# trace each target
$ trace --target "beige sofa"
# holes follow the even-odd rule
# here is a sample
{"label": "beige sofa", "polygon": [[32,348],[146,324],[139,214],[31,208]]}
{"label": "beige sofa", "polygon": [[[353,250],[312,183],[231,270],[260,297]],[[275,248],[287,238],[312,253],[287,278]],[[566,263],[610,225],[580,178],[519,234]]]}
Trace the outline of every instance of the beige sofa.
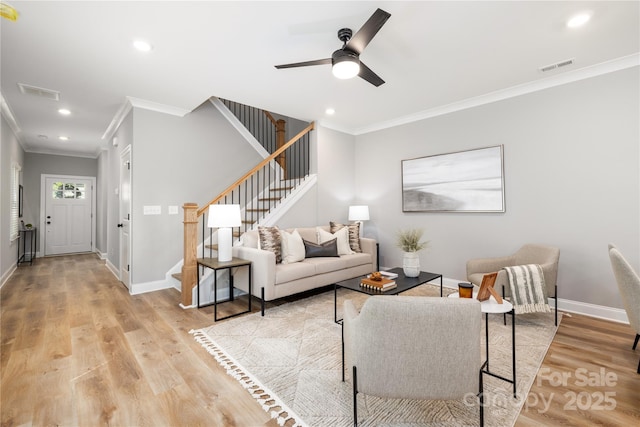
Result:
{"label": "beige sofa", "polygon": [[[242,235],[241,244],[233,248],[233,256],[252,261],[252,294],[262,300],[262,312],[264,316],[264,302],[273,300],[317,288],[333,284],[340,281],[368,274],[377,269],[377,246],[375,240],[367,238],[360,238],[360,246],[363,252],[335,257],[324,257],[306,258],[301,261],[287,264],[277,263],[275,253],[270,251],[259,249],[259,236],[258,231],[248,231]],[[290,233],[296,230],[305,241],[317,242],[316,227],[300,227],[293,229],[284,229]],[[247,283],[246,275],[246,269],[239,269],[236,283],[241,284]],[[318,226],[328,232],[329,226]]]}

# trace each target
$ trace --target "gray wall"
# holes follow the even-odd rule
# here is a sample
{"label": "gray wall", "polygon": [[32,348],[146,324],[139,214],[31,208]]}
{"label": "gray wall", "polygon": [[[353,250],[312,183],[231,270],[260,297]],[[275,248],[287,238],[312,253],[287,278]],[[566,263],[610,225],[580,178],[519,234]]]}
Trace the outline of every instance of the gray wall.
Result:
{"label": "gray wall", "polygon": [[[132,151],[132,266],[132,284],[163,280],[166,272],[183,258],[183,203],[194,202],[202,206],[247,172],[262,159],[210,103],[206,102],[191,113],[182,118],[142,109],[135,108],[133,115],[133,138],[135,142]],[[147,205],[159,205],[162,209],[162,215],[143,215],[143,207]],[[179,206],[179,215],[168,215],[168,209],[170,205]]]}
{"label": "gray wall", "polygon": [[[618,308],[622,307],[608,258],[607,243],[616,243],[636,270],[640,270],[639,73],[637,67],[486,105],[356,137],[355,161],[357,194],[360,201],[370,205],[371,220],[364,226],[380,240],[381,266],[401,265],[401,252],[393,244],[395,231],[400,228],[423,227],[431,246],[420,254],[422,269],[441,273],[447,278],[466,279],[465,264],[468,258],[506,255],[516,251],[523,243],[534,242],[558,246],[561,251],[559,273],[559,298]],[[403,213],[401,203],[401,160],[418,157],[489,146],[503,144],[506,194],[506,213]],[[374,165],[384,165],[383,170],[376,170]]]}
{"label": "gray wall", "polygon": [[[25,223],[31,223],[35,226],[39,226],[40,222],[41,208],[40,204],[41,198],[41,174],[56,175],[65,175],[76,176],[97,177],[98,169],[98,164],[96,159],[55,155],[32,153],[25,153],[23,172],[24,188],[24,209],[25,213],[24,218]],[[38,229],[38,237],[39,247],[43,247],[42,230]]]}
{"label": "gray wall", "polygon": [[10,224],[10,189],[12,165],[16,163],[22,166],[22,175],[24,178],[24,151],[20,145],[17,138],[2,115],[0,115],[0,214],[0,278],[3,278],[15,265],[17,261],[17,241],[11,242],[9,234]]}
{"label": "gray wall", "polygon": [[329,221],[348,221],[348,207],[358,197],[354,191],[356,180],[356,170],[353,165],[356,157],[354,136],[346,134],[317,125],[317,151],[316,155],[318,182],[318,211],[317,216],[318,224],[329,224]]}

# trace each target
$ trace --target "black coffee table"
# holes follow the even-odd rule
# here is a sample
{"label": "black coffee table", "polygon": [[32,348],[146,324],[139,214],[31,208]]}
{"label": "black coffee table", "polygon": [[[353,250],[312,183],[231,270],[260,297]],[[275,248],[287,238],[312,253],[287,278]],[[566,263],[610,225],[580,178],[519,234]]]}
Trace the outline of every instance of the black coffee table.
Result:
{"label": "black coffee table", "polygon": [[394,279],[396,283],[397,287],[384,292],[378,291],[360,286],[361,280],[364,276],[358,277],[335,283],[334,286],[334,322],[341,323],[342,319],[337,319],[337,290],[339,287],[348,289],[370,295],[397,295],[408,290],[436,279],[440,278],[440,296],[443,297],[443,288],[442,275],[437,273],[424,272],[420,272],[419,276],[411,278],[405,276],[402,268],[393,268],[387,271],[398,274],[398,277]]}

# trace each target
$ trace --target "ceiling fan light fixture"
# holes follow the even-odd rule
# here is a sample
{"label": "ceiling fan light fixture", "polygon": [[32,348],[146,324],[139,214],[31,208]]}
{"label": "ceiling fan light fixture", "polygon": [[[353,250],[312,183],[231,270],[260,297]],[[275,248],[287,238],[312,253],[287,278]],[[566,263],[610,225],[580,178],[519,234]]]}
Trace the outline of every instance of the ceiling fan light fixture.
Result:
{"label": "ceiling fan light fixture", "polygon": [[332,56],[332,72],[335,77],[341,79],[349,79],[357,76],[360,70],[360,62],[356,54],[348,51],[338,50]]}

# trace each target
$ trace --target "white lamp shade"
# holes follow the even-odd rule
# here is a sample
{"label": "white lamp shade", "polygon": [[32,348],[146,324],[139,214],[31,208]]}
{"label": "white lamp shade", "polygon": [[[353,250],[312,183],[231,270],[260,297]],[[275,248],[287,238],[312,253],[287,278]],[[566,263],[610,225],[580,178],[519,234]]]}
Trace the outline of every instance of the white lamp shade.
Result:
{"label": "white lamp shade", "polygon": [[368,206],[364,205],[359,205],[357,206],[349,206],[349,212],[348,219],[351,221],[364,221],[370,219]]}
{"label": "white lamp shade", "polygon": [[213,228],[236,227],[241,226],[241,220],[240,205],[226,204],[214,204],[209,207],[208,220],[208,227]]}

